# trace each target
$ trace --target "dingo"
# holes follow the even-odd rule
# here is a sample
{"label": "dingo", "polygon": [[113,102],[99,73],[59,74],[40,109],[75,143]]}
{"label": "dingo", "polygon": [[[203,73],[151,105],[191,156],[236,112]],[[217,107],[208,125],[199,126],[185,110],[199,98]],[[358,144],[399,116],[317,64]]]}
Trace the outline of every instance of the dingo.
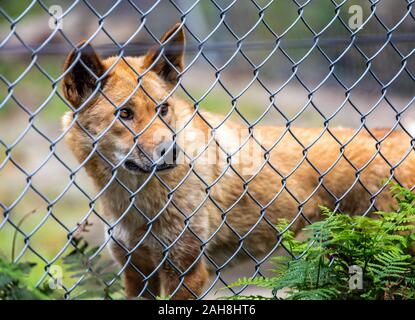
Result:
{"label": "dingo", "polygon": [[76,111],[65,114],[63,120],[67,141],[78,160],[82,163],[98,189],[103,191],[99,199],[107,221],[112,255],[122,265],[128,264],[125,270],[126,296],[150,296],[147,289],[156,295],[171,295],[173,299],[189,299],[201,294],[208,279],[208,270],[220,267],[229,259],[233,262],[250,255],[259,259],[275,249],[278,241],[278,231],[274,226],[281,217],[296,222],[290,227],[297,231],[308,220],[318,219],[319,205],[339,208],[343,211],[362,213],[372,208],[384,209],[393,202],[381,179],[391,177],[391,166],[397,165],[393,175],[405,186],[414,186],[415,163],[410,138],[404,132],[392,132],[381,144],[376,143],[389,132],[385,129],[372,130],[373,136],[367,132],[350,129],[293,128],[258,126],[248,130],[245,126],[227,121],[221,124],[222,118],[197,109],[174,93],[178,77],[184,68],[185,33],[179,23],[162,37],[163,49],[157,48],[140,57],[113,58],[101,59],[90,46],[84,43],[79,46],[80,52],[74,51],[67,58],[62,86],[65,97]]}

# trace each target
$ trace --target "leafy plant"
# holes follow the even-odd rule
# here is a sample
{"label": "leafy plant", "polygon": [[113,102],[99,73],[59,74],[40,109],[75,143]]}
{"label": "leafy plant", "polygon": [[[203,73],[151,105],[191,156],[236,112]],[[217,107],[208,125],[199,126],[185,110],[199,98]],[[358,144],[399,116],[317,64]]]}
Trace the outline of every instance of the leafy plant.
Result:
{"label": "leafy plant", "polygon": [[9,263],[4,256],[0,255],[0,300],[22,300],[47,299],[50,293],[46,290],[48,289],[36,288],[28,281],[28,276],[35,264],[27,262],[17,264]]}
{"label": "leafy plant", "polygon": [[97,254],[98,250],[98,247],[90,247],[88,243],[82,238],[74,238],[74,243],[75,249],[67,255],[63,257],[62,262],[64,273],[70,274],[70,278],[78,280],[81,279],[78,283],[76,290],[78,294],[72,298],[77,299],[95,299],[99,298],[108,299],[117,299],[124,298],[123,288],[120,280],[113,267],[114,264],[112,260],[104,260],[101,255]]}
{"label": "leafy plant", "polygon": [[[112,267],[112,261],[104,260],[97,252],[98,248],[91,248],[87,242],[81,238],[73,239],[74,250],[64,256],[58,264],[62,269],[62,273],[66,278],[76,282],[76,287],[71,295],[71,299],[117,299],[124,297],[122,287],[118,278]],[[57,281],[57,290],[50,289],[49,282],[50,278],[41,285],[36,286],[29,281],[29,276],[36,264],[31,262],[11,263],[2,255],[0,255],[0,300],[33,300],[60,299],[64,297],[64,291],[59,290],[59,281]]]}
{"label": "leafy plant", "polygon": [[[390,190],[398,205],[398,209],[393,212],[376,212],[373,217],[357,216],[335,213],[326,208],[322,208],[322,212],[325,217],[323,221],[314,223],[304,228],[308,236],[304,241],[296,240],[294,233],[288,230],[282,235],[284,244],[296,258],[281,256],[273,258],[275,276],[267,278],[263,277],[240,279],[229,286],[234,287],[245,285],[252,285],[271,289],[273,294],[272,298],[260,297],[266,299],[291,299],[295,300],[326,299],[415,299],[415,259],[413,252],[415,245],[414,225],[415,221],[415,195],[408,190],[397,185],[393,185]],[[359,289],[349,286],[351,266],[356,266],[362,270],[363,287]],[[280,221],[279,226],[280,230],[284,230],[288,226],[288,221]],[[231,299],[259,298],[257,297],[235,296]]]}

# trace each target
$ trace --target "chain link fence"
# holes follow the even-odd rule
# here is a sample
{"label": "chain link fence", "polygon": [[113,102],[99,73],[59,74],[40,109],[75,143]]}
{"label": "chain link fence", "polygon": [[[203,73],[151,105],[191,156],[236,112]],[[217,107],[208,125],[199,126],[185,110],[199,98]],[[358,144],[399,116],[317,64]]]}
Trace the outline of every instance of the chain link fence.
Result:
{"label": "chain link fence", "polygon": [[[277,218],[289,218],[289,229],[296,230],[318,218],[316,205],[328,205],[334,210],[364,214],[378,209],[390,181],[401,182],[396,172],[412,153],[415,118],[413,111],[415,86],[414,67],[415,18],[414,1],[264,0],[157,1],[153,0],[103,1],[1,1],[0,10],[0,250],[15,262],[32,261],[37,263],[34,279],[38,286],[51,280],[60,280],[59,294],[66,299],[76,298],[89,275],[96,275],[104,291],[117,287],[125,275],[128,295],[152,298],[169,294],[200,299],[256,292],[246,287],[219,290],[238,278],[267,275],[271,255],[291,253],[280,242],[282,230],[278,230],[272,212],[288,211]],[[180,138],[196,122],[208,133],[201,138],[191,137],[202,144],[196,153],[189,153]],[[398,130],[407,141],[394,160],[382,151]],[[359,152],[360,135],[366,135],[370,156],[364,164],[356,164],[348,152]],[[330,181],[339,163],[347,164],[348,181],[339,192]],[[242,151],[253,146],[258,149],[257,162],[248,174],[242,172],[249,159],[241,157]],[[82,257],[78,272],[62,270],[61,265],[77,251]],[[273,163],[272,153],[290,146],[294,162],[284,168],[284,157]],[[375,189],[366,185],[366,173],[372,165],[379,165],[379,158],[383,159],[381,171],[372,178],[377,180]],[[119,263],[111,266],[112,273],[103,274],[104,267],[95,263],[98,259],[110,260],[108,246]],[[212,147],[216,148],[213,158],[222,157],[222,163],[198,164]],[[178,152],[183,157],[181,174],[176,174],[166,156],[177,162]],[[112,112],[110,121],[103,108],[88,112],[97,100]],[[181,33],[186,35],[185,65],[181,65]],[[143,69],[143,61],[127,58],[145,55],[152,62]],[[181,115],[178,107],[187,103],[192,106],[191,113]],[[346,140],[334,127],[351,127]],[[210,279],[203,283],[204,271],[195,272],[201,265],[210,271]],[[163,138],[154,138],[154,126],[164,127]],[[138,115],[132,104],[139,105],[152,116]],[[280,129],[259,134],[262,127],[271,126]],[[121,150],[123,136],[134,142]],[[323,169],[314,161],[326,158],[328,162]],[[159,292],[160,282],[169,287],[167,292]],[[95,247],[87,251],[81,238]],[[114,56],[103,63],[93,50],[103,57]],[[357,205],[353,199],[354,191],[362,199]],[[313,157],[313,146],[324,144]],[[307,178],[313,180],[312,188],[305,187]],[[173,107],[177,123],[169,119]],[[214,168],[215,174],[208,175],[205,167]],[[61,130],[61,118],[66,111],[65,124]],[[334,159],[326,155],[336,151]],[[154,80],[154,70],[161,77]],[[133,77],[134,85],[125,80]],[[233,142],[232,149],[223,145]],[[304,177],[304,165],[309,169]],[[230,128],[240,136],[229,133]]]}

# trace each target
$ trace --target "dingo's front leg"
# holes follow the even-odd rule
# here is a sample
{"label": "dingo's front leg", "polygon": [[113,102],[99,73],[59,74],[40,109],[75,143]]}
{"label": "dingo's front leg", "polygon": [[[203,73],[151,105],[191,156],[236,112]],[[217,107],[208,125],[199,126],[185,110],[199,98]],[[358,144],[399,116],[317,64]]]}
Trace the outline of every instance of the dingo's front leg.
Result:
{"label": "dingo's front leg", "polygon": [[174,300],[184,300],[195,299],[201,296],[204,287],[208,279],[208,272],[206,268],[204,260],[201,260],[195,264],[183,277],[174,269],[166,265],[160,273],[161,282],[162,286],[163,294],[169,297]]}
{"label": "dingo's front leg", "polygon": [[[159,276],[157,273],[153,275],[147,281],[143,280],[154,271],[157,266],[156,265],[150,254],[151,250],[146,247],[140,247],[135,250],[124,272],[125,295],[129,298],[135,298],[139,296],[146,298],[153,299],[160,294],[160,283]],[[123,248],[113,243],[110,248],[113,255],[119,264],[123,267],[127,262],[127,253]]]}

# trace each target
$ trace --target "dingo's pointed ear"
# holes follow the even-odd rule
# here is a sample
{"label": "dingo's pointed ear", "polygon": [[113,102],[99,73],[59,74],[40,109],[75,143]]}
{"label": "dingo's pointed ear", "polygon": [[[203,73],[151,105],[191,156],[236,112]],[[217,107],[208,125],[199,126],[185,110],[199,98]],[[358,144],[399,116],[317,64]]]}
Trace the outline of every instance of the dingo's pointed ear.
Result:
{"label": "dingo's pointed ear", "polygon": [[183,71],[184,67],[185,36],[184,29],[179,22],[164,34],[160,40],[162,45],[150,51],[145,57],[144,64],[147,69],[152,66],[152,70],[158,74],[168,82],[172,84],[176,84],[178,74]]}
{"label": "dingo's pointed ear", "polygon": [[[85,45],[85,42],[81,42],[67,57],[64,66],[64,70],[67,72],[62,82],[62,88],[66,99],[71,103],[74,108],[78,108],[83,102],[89,98],[96,88],[97,84],[96,80],[104,74],[105,68],[99,56],[89,44]],[[101,89],[103,84],[104,79],[101,83]],[[80,55],[78,60],[75,59]]]}

